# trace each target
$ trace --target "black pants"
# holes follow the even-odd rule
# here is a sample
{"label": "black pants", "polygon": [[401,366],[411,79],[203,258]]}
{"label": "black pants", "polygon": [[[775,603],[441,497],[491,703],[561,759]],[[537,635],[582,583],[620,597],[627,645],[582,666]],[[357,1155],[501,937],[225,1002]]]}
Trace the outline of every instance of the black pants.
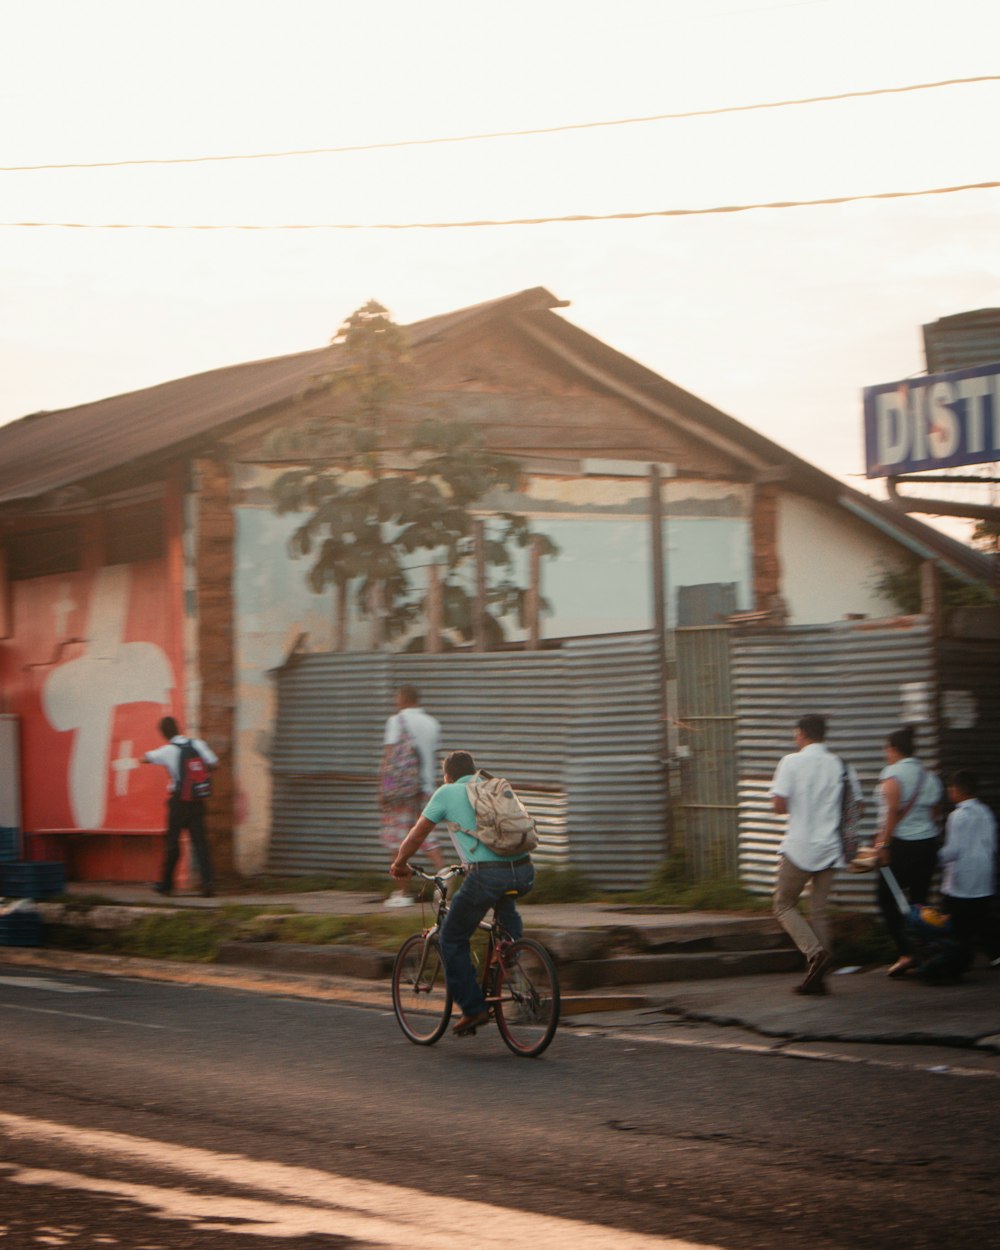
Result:
{"label": "black pants", "polygon": [[945,895],[942,900],[943,908],[951,917],[954,936],[968,949],[970,965],[977,948],[982,949],[992,961],[1000,954],[1000,941],[993,909],[994,900],[990,897],[966,898]]}
{"label": "black pants", "polygon": [[160,884],[164,890],[172,890],[174,874],[180,853],[180,833],[187,828],[193,853],[197,864],[203,891],[213,889],[213,877],[210,853],[204,827],[204,802],[200,800],[187,801],[171,796],[167,804],[167,818],[166,845]]}
{"label": "black pants", "polygon": [[[907,894],[912,905],[927,903],[932,877],[936,866],[939,843],[936,837],[911,841],[894,838],[890,841],[890,868],[901,889]],[[906,922],[888,886],[880,874],[878,880],[877,902],[887,927],[900,955],[913,954],[906,932]]]}

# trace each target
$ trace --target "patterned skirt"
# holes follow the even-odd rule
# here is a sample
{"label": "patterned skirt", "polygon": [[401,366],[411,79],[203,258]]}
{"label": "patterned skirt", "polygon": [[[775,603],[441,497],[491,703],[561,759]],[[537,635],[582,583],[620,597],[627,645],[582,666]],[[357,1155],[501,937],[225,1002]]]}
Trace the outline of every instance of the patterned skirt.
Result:
{"label": "patterned skirt", "polygon": [[[425,796],[419,795],[402,803],[383,806],[381,810],[381,823],[380,842],[387,849],[396,852],[415,822],[419,819],[425,805]],[[438,843],[432,831],[425,840],[423,846],[428,849],[437,849]]]}

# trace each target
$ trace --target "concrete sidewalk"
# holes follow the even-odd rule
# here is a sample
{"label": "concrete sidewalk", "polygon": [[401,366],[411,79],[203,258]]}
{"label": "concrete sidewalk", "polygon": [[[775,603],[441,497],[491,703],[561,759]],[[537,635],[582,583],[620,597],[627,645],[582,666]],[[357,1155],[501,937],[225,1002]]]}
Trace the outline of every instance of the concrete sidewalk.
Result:
{"label": "concrete sidewalk", "polygon": [[[634,984],[613,993],[594,993],[595,1005],[627,1007],[644,1023],[671,1022],[718,1029],[739,1028],[761,1038],[879,1045],[955,1047],[1000,1054],[1000,971],[980,962],[959,985],[931,987],[911,978],[888,980],[884,968],[831,975],[827,997],[802,997],[791,993],[802,972]],[[609,904],[526,904],[522,910],[528,930],[548,930],[543,939],[562,950],[562,957],[586,959],[586,943],[606,939],[610,931],[660,934],[666,940],[699,943],[702,934],[732,932],[779,932],[770,915],[690,912]],[[323,891],[310,893],[217,896],[211,899],[182,894],[165,899],[140,886],[74,884],[69,887],[70,896],[102,896],[112,905],[208,909],[234,904],[273,906],[312,915],[384,915],[381,897],[370,892]],[[308,994],[310,984],[339,987],[337,996],[383,997],[387,983],[366,981],[364,970],[352,977],[308,976],[308,969],[267,967],[266,943],[258,943],[260,955],[255,967],[253,951],[237,970],[216,965],[175,965],[178,980],[237,977],[249,985],[257,975],[264,989],[280,978]],[[154,975],[153,962],[105,956],[107,968],[125,975]],[[413,916],[415,929],[430,919],[430,909],[416,906],[387,914]],[[60,951],[46,950],[38,955],[52,965],[64,957]],[[575,995],[574,1015],[585,1014],[587,995]],[[94,971],[101,966],[100,957],[88,957]],[[574,957],[571,947],[580,943],[582,953]],[[1,962],[10,948],[0,948]]]}
{"label": "concrete sidewalk", "polygon": [[668,1018],[724,1027],[734,1025],[766,1038],[870,1044],[972,1048],[1000,1055],[1000,971],[982,962],[969,972],[960,985],[928,986],[915,979],[889,980],[884,968],[833,975],[827,980],[831,991],[827,996],[803,997],[791,992],[799,976],[770,976],[684,983],[661,987],[659,1010]]}

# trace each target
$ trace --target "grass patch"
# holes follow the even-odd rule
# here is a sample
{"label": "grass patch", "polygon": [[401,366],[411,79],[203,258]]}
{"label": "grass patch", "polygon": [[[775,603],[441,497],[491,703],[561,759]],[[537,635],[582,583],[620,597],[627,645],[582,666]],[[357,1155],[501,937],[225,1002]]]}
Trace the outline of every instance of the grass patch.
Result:
{"label": "grass patch", "polygon": [[583,873],[575,869],[560,869],[542,866],[536,869],[534,888],[525,899],[525,903],[554,904],[592,901],[595,897],[595,891]]}
{"label": "grass patch", "polygon": [[301,943],[313,945],[352,945],[394,951],[405,937],[432,923],[433,909],[414,907],[401,913],[354,916],[291,914],[279,905],[228,904],[212,909],[173,909],[165,906],[155,915],[140,916],[124,927],[102,930],[71,924],[45,926],[45,945],[63,949],[143,958],[213,963],[222,942],[235,941]]}
{"label": "grass patch", "polygon": [[750,893],[736,877],[719,876],[700,881],[692,881],[687,878],[684,861],[681,856],[674,856],[662,863],[654,874],[648,886],[641,890],[617,897],[621,901],[657,906],[666,906],[695,910],[764,912],[771,908],[770,898]]}

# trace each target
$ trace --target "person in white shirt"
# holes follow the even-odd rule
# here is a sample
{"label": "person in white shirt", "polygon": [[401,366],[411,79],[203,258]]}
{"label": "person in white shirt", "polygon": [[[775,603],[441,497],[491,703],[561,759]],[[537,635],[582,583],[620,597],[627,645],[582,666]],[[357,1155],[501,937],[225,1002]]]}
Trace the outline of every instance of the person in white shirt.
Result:
{"label": "person in white shirt", "polygon": [[956,805],[947,820],[945,841],[937,856],[943,870],[941,890],[943,909],[950,915],[954,935],[967,949],[970,964],[977,946],[983,948],[993,963],[1000,963],[1000,939],[992,914],[992,897],[996,890],[997,827],[993,813],[977,797],[979,788],[978,777],[971,769],[961,769],[949,776],[947,793],[949,800]]}
{"label": "person in white shirt", "polygon": [[[396,693],[396,712],[386,720],[383,751],[379,774],[379,799],[381,815],[381,843],[394,857],[437,786],[440,723],[420,706],[420,693],[413,685],[402,685]],[[437,839],[431,833],[424,842],[424,847],[436,870],[443,867],[443,858]],[[388,907],[407,907],[413,901],[405,889],[397,889],[385,902]]]}
{"label": "person in white shirt", "polygon": [[180,733],[177,721],[169,715],[159,721],[159,730],[167,741],[165,745],[145,753],[143,761],[164,767],[168,773],[167,794],[167,823],[165,852],[160,878],[152,887],[157,893],[168,895],[172,894],[174,874],[180,854],[180,833],[187,828],[200,876],[203,896],[210,897],[214,894],[212,863],[204,823],[204,800],[199,798],[186,799],[180,795],[182,750],[189,744],[209,769],[217,767],[218,757],[201,739],[190,739]]}
{"label": "person in white shirt", "polygon": [[[836,867],[843,863],[841,836],[842,808],[845,784],[850,786],[856,802],[861,803],[861,786],[853,768],[845,764],[825,747],[826,721],[822,715],[810,714],[800,718],[793,733],[797,751],[782,758],[776,770],[770,792],[775,813],[788,815],[786,833],[780,845],[780,858],[774,897],[774,915],[807,959],[807,973],[794,992],[807,995],[828,993],[825,978],[830,962],[832,946],[827,907]],[[811,882],[811,906],[809,922],[797,911],[797,903],[806,885]]]}

